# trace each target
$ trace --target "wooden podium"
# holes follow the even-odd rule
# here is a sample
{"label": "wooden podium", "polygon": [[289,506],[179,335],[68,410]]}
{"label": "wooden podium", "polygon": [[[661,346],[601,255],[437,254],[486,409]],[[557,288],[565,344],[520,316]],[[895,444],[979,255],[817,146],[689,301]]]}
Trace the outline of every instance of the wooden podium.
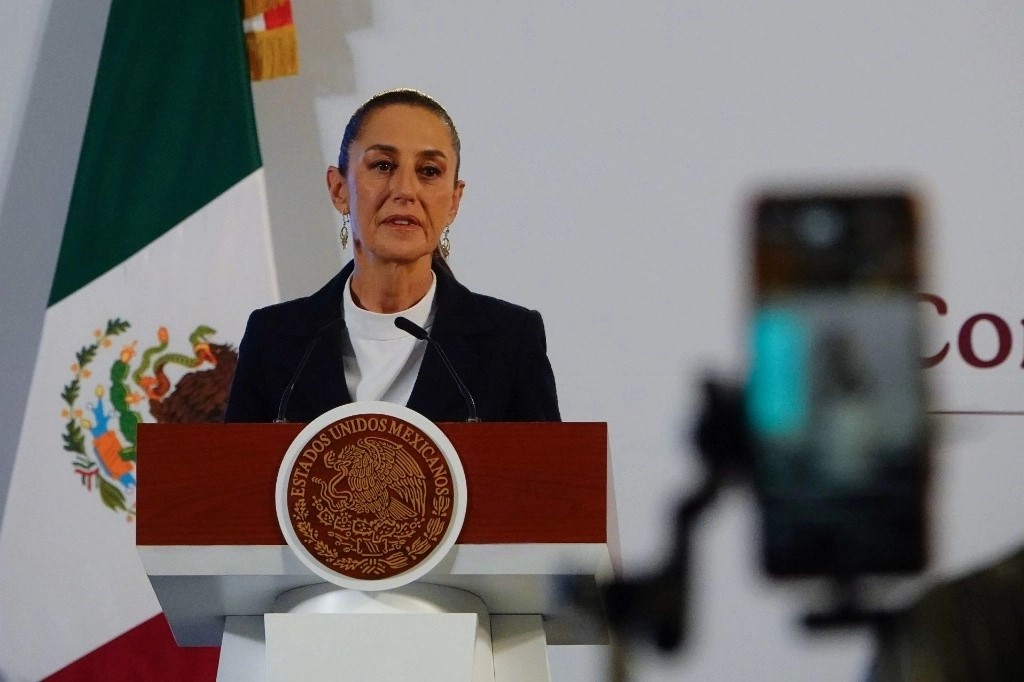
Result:
{"label": "wooden podium", "polygon": [[[566,611],[558,587],[560,579],[571,578],[577,589],[594,590],[612,575],[619,553],[607,445],[607,426],[603,423],[438,423],[458,452],[467,478],[468,502],[465,522],[453,551],[419,582],[462,589],[481,597],[494,619],[506,615],[540,617],[547,644],[601,644],[607,641],[606,625]],[[225,637],[225,622],[238,617],[263,617],[283,592],[323,582],[293,555],[279,528],[274,503],[275,480],[283,455],[304,424],[140,424],[138,435],[137,547],[144,566],[179,646],[220,646]]]}

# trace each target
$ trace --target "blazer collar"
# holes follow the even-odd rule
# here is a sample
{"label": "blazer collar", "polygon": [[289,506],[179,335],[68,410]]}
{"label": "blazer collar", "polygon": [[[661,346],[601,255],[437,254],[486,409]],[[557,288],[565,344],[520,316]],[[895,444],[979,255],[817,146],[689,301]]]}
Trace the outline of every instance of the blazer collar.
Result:
{"label": "blazer collar", "polygon": [[[351,261],[321,289],[304,300],[301,313],[289,328],[294,334],[311,339],[323,330],[323,336],[314,348],[305,371],[322,379],[318,382],[329,395],[322,396],[329,406],[352,402],[344,376],[342,350],[346,335],[343,323],[330,324],[343,316],[342,298],[346,282],[355,267]],[[475,295],[452,276],[435,265],[434,272],[437,279],[435,298],[436,313],[430,335],[445,352],[463,381],[468,383],[477,375],[480,357],[472,337],[493,333],[494,323],[478,303]],[[407,406],[433,420],[440,415],[467,414],[462,396],[435,348],[427,348]]]}
{"label": "blazer collar", "polygon": [[[479,308],[474,294],[449,274],[435,265],[433,269],[437,280],[435,298],[437,310],[431,337],[454,335],[484,333],[493,331],[493,324],[486,312]],[[294,324],[289,326],[294,333],[308,336],[312,336],[343,313],[342,299],[346,282],[354,270],[354,261],[349,261],[334,278],[318,291],[303,300],[304,304]]]}
{"label": "blazer collar", "polygon": [[319,290],[305,299],[295,324],[291,329],[295,334],[312,337],[327,325],[343,315],[342,297],[345,289],[345,284],[354,269],[354,265],[351,260],[341,271]]}

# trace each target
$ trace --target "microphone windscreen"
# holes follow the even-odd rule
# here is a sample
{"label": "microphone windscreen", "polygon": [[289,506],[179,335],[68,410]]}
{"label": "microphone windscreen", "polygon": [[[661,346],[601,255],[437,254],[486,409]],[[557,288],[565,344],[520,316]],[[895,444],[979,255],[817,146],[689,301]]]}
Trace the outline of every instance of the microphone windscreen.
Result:
{"label": "microphone windscreen", "polygon": [[429,339],[426,331],[406,318],[399,316],[394,321],[395,326],[418,339],[423,340]]}

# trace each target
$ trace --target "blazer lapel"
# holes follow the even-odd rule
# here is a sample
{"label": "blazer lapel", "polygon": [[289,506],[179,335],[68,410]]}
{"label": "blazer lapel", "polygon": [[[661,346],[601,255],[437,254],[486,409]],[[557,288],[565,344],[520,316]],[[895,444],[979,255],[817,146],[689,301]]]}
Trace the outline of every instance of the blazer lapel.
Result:
{"label": "blazer lapel", "polygon": [[303,374],[306,379],[312,406],[318,415],[334,407],[351,402],[344,373],[343,358],[343,348],[345,333],[343,321],[327,328],[313,347]]}
{"label": "blazer lapel", "polygon": [[[475,385],[478,373],[479,356],[473,337],[488,330],[489,325],[478,309],[472,294],[450,276],[434,269],[438,281],[436,295],[436,315],[430,335],[444,351],[462,380],[469,386]],[[436,349],[428,347],[407,406],[433,420],[465,420],[468,416],[468,409],[463,398]]]}
{"label": "blazer lapel", "polygon": [[335,278],[308,299],[310,307],[306,318],[308,325],[302,334],[305,340],[304,350],[320,333],[320,338],[313,346],[306,364],[302,371],[294,393],[298,395],[307,396],[306,404],[302,410],[304,418],[311,419],[334,407],[352,402],[344,375],[343,358],[343,349],[346,336],[343,319],[337,322],[343,315],[341,300],[345,284],[353,268],[351,261]]}

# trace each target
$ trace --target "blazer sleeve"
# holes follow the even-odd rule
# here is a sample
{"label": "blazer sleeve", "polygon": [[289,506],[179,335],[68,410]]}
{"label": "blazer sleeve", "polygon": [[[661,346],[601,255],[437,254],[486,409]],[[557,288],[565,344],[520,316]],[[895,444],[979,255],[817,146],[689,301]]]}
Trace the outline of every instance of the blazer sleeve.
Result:
{"label": "blazer sleeve", "polygon": [[269,414],[267,406],[266,391],[261,364],[260,350],[261,326],[258,311],[254,311],[249,318],[239,348],[238,361],[231,387],[224,417],[224,422],[235,422],[252,423],[273,421],[275,415]]}
{"label": "blazer sleeve", "polygon": [[519,419],[523,421],[561,421],[555,380],[546,349],[546,336],[542,317],[538,311],[530,310],[526,317],[522,337],[521,352],[517,368],[516,382]]}

